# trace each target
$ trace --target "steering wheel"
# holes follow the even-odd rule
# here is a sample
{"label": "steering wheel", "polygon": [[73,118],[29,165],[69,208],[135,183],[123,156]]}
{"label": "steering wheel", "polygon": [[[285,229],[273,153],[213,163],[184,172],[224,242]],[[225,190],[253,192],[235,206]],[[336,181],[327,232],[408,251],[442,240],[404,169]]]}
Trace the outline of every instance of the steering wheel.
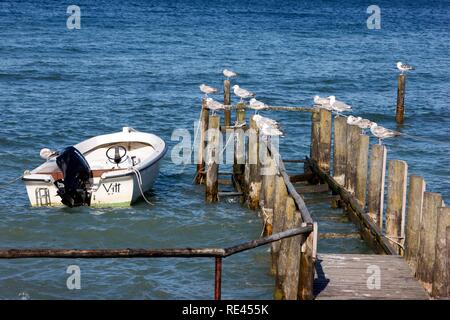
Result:
{"label": "steering wheel", "polygon": [[[120,146],[113,146],[107,149],[106,154],[107,157],[110,162],[113,162],[117,165],[124,161],[124,159],[127,153],[127,151],[125,147],[118,145]],[[114,150],[114,156],[110,156],[111,150]],[[121,154],[121,150],[123,151]]]}

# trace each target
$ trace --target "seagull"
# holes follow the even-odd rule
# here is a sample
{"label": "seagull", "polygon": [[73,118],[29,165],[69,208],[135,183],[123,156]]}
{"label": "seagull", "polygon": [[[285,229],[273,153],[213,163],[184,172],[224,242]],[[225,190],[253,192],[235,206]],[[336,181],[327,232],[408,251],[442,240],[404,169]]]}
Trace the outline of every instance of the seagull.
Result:
{"label": "seagull", "polygon": [[351,106],[344,103],[344,102],[337,100],[336,100],[335,96],[329,96],[330,104],[332,110],[337,112],[337,117],[342,112],[350,111],[352,108]]}
{"label": "seagull", "polygon": [[222,104],[216,101],[211,98],[207,98],[206,101],[206,107],[214,112],[213,113],[212,115],[216,115],[215,114],[217,110],[221,110],[225,109],[225,106]]}
{"label": "seagull", "polygon": [[209,85],[203,84],[199,86],[200,90],[206,95],[203,97],[207,98],[208,94],[213,94],[218,92],[218,90],[216,88],[208,86]]}
{"label": "seagull", "polygon": [[237,85],[235,85],[231,88],[233,88],[234,92],[235,95],[240,98],[240,102],[243,102],[243,99],[255,97],[256,95],[253,93],[245,89],[241,88]]}
{"label": "seagull", "polygon": [[223,75],[229,80],[231,80],[229,79],[237,76],[237,73],[233,71],[226,69],[223,70]]}
{"label": "seagull", "polygon": [[347,124],[352,125],[358,125],[358,123],[363,119],[360,117],[355,117],[351,115],[347,117]]}
{"label": "seagull", "polygon": [[409,65],[405,64],[404,64],[401,62],[397,62],[396,67],[397,65],[397,67],[401,72],[401,74],[404,74],[404,72],[412,70],[415,70],[415,68]]}
{"label": "seagull", "polygon": [[321,108],[332,111],[329,98],[321,98],[321,97],[317,95],[315,96],[314,97],[314,104]]}
{"label": "seagull", "polygon": [[269,108],[267,107],[269,106],[264,103],[255,99],[256,98],[251,98],[249,102],[249,107],[254,110],[255,110],[255,116],[259,110],[263,110]]}
{"label": "seagull", "polygon": [[373,122],[370,128],[372,134],[379,139],[379,142],[380,146],[382,144],[382,140],[386,138],[389,138],[401,135],[400,133],[392,130],[387,129],[381,126],[378,126],[377,123]]}
{"label": "seagull", "polygon": [[355,117],[351,115],[347,117],[347,124],[359,126],[358,127],[363,130],[363,134],[365,134],[365,130],[370,128],[374,122],[371,121],[367,119],[364,119],[360,117]]}
{"label": "seagull", "polygon": [[260,126],[260,133],[264,136],[268,137],[275,136],[282,136],[283,134],[283,132],[278,128],[267,124],[263,124],[261,128]]}
{"label": "seagull", "polygon": [[277,128],[278,128],[279,125],[277,121],[274,120],[257,114],[253,116],[253,119],[258,127],[261,127],[265,125],[271,126]]}
{"label": "seagull", "polygon": [[40,150],[40,157],[45,160],[49,160],[50,158],[55,156],[58,155],[58,152],[47,148],[44,148]]}

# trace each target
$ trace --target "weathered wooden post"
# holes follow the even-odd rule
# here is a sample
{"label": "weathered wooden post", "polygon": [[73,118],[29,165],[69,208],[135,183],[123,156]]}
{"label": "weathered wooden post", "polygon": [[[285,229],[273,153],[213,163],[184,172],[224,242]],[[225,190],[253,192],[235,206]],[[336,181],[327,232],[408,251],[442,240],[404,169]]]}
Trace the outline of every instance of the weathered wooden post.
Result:
{"label": "weathered wooden post", "polygon": [[396,116],[396,122],[401,125],[404,121],[404,112],[405,108],[404,107],[405,89],[406,77],[403,73],[398,76],[398,86],[397,95]]}
{"label": "weathered wooden post", "polygon": [[362,207],[365,208],[366,200],[367,183],[368,169],[368,160],[369,140],[369,136],[365,135],[359,135],[356,156],[357,160],[356,163],[356,173],[355,190],[355,194],[356,198]]}
{"label": "weathered wooden post", "polygon": [[427,291],[431,294],[433,277],[433,270],[435,259],[436,236],[437,232],[437,208],[442,206],[442,199],[441,195],[437,193],[425,192],[424,195],[421,224],[419,238],[419,245],[417,265],[416,275],[422,282]]}
{"label": "weathered wooden post", "polygon": [[[285,220],[286,200],[288,195],[287,188],[284,181],[283,177],[278,174],[275,178],[274,203],[273,220],[273,233],[277,233],[283,231],[284,224]],[[280,242],[278,241],[272,243],[271,247],[272,257],[272,274],[277,275],[277,269],[278,259],[280,247]]]}
{"label": "weathered wooden post", "polygon": [[319,110],[312,112],[311,119],[311,141],[310,154],[310,158],[316,161],[320,160],[319,159],[319,150],[320,122],[320,114]]}
{"label": "weathered wooden post", "polygon": [[347,161],[345,177],[345,187],[349,192],[353,194],[355,193],[356,175],[356,167],[357,157],[356,146],[358,145],[359,137],[361,133],[361,129],[355,125],[347,125]]}
{"label": "weathered wooden post", "polygon": [[207,160],[206,183],[206,187],[205,200],[209,203],[218,201],[218,174],[220,155],[220,139],[221,135],[219,127],[220,127],[220,118],[217,114],[209,118],[208,139],[207,153],[208,155]]}
{"label": "weathered wooden post", "polygon": [[321,169],[329,174],[330,169],[331,153],[331,138],[332,120],[331,111],[324,109],[320,109],[319,114],[320,121],[319,124],[319,143],[318,160],[318,164]]}
{"label": "weathered wooden post", "polygon": [[240,127],[245,121],[245,107],[243,103],[238,103],[236,113],[236,125],[239,127],[235,129],[235,145],[234,152],[235,152],[233,168],[233,174],[237,182],[244,188],[244,193],[246,188],[244,184],[244,179],[245,157],[245,134],[244,129]]}
{"label": "weathered wooden post", "polygon": [[385,180],[386,170],[387,148],[383,145],[375,144],[377,145],[372,145],[371,152],[371,156],[370,163],[371,161],[370,171],[368,193],[368,207],[369,215],[375,223],[379,225],[381,231],[383,228],[384,194]]}
{"label": "weathered wooden post", "polygon": [[344,186],[347,157],[347,119],[342,116],[337,116],[334,121],[334,147],[333,170],[333,176],[336,181],[342,186]]}
{"label": "weathered wooden post", "polygon": [[[224,79],[224,105],[231,105],[231,101],[230,84],[230,80],[226,79],[225,81]],[[224,125],[227,127],[231,126],[231,111],[230,109],[226,109],[225,111],[224,109]]]}
{"label": "weathered wooden post", "polygon": [[249,208],[254,209],[258,208],[259,204],[259,200],[261,187],[261,179],[259,167],[260,166],[259,155],[259,131],[255,121],[252,116],[250,121],[250,125],[248,145],[249,174],[248,196],[247,200]]}
{"label": "weathered wooden post", "polygon": [[261,171],[263,181],[262,184],[264,187],[262,190],[264,200],[263,207],[263,216],[265,225],[264,232],[265,237],[272,234],[273,230],[273,221],[274,199],[276,165],[275,161],[271,155],[268,160],[267,168],[260,168],[260,173]]}
{"label": "weathered wooden post", "polygon": [[447,230],[450,225],[450,208],[446,207],[439,207],[437,213],[437,231],[436,236],[435,259],[433,273],[432,296],[435,297],[449,297],[449,280],[450,276],[448,251],[447,247],[450,245],[447,241]]}
{"label": "weathered wooden post", "polygon": [[202,106],[200,119],[200,123],[198,124],[200,133],[198,143],[197,165],[197,169],[195,183],[200,184],[204,183],[205,171],[205,152],[206,132],[208,128],[209,116],[209,111],[206,107],[206,101],[203,97],[202,102]]}
{"label": "weathered wooden post", "polygon": [[394,248],[398,248],[398,254],[403,254],[403,248],[402,250],[404,235],[405,216],[406,208],[407,173],[408,167],[406,161],[396,160],[389,161],[388,182],[388,198],[386,214],[386,236]]}
{"label": "weathered wooden post", "polygon": [[301,248],[300,269],[299,274],[298,297],[299,300],[311,300],[314,298],[313,289],[316,254],[317,228],[317,223],[313,223],[313,230],[308,236],[304,242]]}
{"label": "weathered wooden post", "polygon": [[408,204],[408,208],[406,220],[405,239],[405,258],[415,274],[417,264],[417,256],[419,244],[419,235],[422,213],[423,201],[426,185],[425,181],[421,176],[411,175],[409,181]]}

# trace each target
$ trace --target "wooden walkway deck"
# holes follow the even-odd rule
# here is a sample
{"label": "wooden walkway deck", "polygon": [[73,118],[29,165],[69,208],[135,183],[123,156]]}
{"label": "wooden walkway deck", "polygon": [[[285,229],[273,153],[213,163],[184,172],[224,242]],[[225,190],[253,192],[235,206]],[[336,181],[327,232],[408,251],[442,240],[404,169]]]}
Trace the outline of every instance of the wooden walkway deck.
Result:
{"label": "wooden walkway deck", "polygon": [[[384,299],[388,300],[399,299],[404,300],[409,299],[420,300],[429,299],[428,295],[420,284],[413,276],[411,270],[402,256],[394,255],[350,254],[319,254],[316,263],[316,270],[314,282],[314,294],[316,299],[321,300],[325,300],[330,299],[335,300],[366,299]],[[379,275],[379,283],[376,282]]]}

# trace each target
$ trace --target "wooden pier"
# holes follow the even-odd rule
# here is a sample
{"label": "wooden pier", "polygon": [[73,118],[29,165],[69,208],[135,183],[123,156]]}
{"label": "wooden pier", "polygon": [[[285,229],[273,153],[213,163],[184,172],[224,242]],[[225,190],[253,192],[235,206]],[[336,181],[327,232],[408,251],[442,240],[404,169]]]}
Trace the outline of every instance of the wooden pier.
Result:
{"label": "wooden pier", "polygon": [[[401,160],[388,160],[386,146],[377,144],[370,145],[368,136],[356,125],[348,125],[345,116],[333,117],[330,111],[313,107],[269,108],[275,110],[306,112],[311,118],[311,143],[310,154],[303,159],[284,160],[269,139],[262,136],[252,116],[245,122],[245,106],[241,104],[234,108],[229,97],[225,101],[228,111],[237,110],[234,140],[234,167],[231,178],[235,191],[219,192],[220,184],[206,180],[209,186],[214,185],[219,196],[213,199],[207,195],[211,192],[207,187],[206,202],[218,201],[225,196],[239,196],[242,204],[257,211],[263,220],[265,236],[300,226],[311,226],[311,233],[271,243],[272,261],[271,270],[275,278],[274,299],[417,299],[444,298],[449,296],[449,257],[450,209],[446,208],[440,195],[425,191],[425,181],[420,176],[412,175],[408,179],[408,164]],[[339,209],[355,224],[361,237],[373,251],[373,254],[317,254],[317,243],[321,238],[347,236],[329,232],[321,236],[320,225],[307,207],[318,203],[329,203],[330,208]],[[303,172],[287,172],[285,163],[303,164]],[[203,123],[199,127],[209,131],[207,124]]]}

